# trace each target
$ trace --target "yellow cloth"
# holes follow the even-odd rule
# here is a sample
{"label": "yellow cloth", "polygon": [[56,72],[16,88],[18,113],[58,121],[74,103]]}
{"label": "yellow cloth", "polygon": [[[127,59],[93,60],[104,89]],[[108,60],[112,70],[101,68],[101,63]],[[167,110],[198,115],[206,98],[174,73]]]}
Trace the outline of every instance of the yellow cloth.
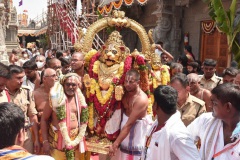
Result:
{"label": "yellow cloth", "polygon": [[[55,127],[51,125],[49,128],[49,141],[51,148],[51,156],[57,160],[66,160],[66,156],[64,151],[61,151],[57,149],[58,137],[58,132],[53,129]],[[90,153],[92,152],[80,153],[79,150],[78,145],[75,149],[75,160],[90,160]],[[70,136],[71,140],[75,139],[78,134],[78,130],[79,130],[77,127],[76,129],[72,129],[70,132]]]}
{"label": "yellow cloth", "polygon": [[[56,149],[52,149],[51,152],[51,156],[57,160],[66,160],[65,152],[60,151]],[[75,150],[75,160],[90,160],[90,158],[91,152],[80,153],[78,150]]]}

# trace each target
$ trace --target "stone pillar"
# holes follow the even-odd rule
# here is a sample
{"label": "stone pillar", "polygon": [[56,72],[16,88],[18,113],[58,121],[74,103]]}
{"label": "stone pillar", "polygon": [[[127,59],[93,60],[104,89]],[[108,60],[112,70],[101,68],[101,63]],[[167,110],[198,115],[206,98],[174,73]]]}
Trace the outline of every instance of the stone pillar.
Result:
{"label": "stone pillar", "polygon": [[23,48],[27,47],[26,46],[26,42],[24,34],[22,37],[22,40]]}
{"label": "stone pillar", "polygon": [[153,37],[155,42],[162,41],[163,43],[163,48],[170,52],[175,58],[176,59],[180,53],[180,49],[179,45],[181,40],[181,35],[180,20],[182,16],[181,9],[180,7],[176,7],[174,1],[175,0],[162,0],[162,1],[158,3],[158,9],[152,13],[158,17],[157,24],[157,25],[154,30]]}
{"label": "stone pillar", "polygon": [[9,63],[9,59],[7,53],[5,42],[5,35],[4,33],[5,23],[4,19],[5,21],[4,12],[4,4],[2,3],[0,3],[0,62],[1,62],[8,65]]}

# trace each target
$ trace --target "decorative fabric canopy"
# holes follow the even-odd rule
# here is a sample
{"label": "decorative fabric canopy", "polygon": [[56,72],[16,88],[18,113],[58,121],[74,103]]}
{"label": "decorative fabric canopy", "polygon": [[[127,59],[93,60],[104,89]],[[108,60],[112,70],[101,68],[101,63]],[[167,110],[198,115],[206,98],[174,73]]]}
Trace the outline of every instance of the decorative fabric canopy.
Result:
{"label": "decorative fabric canopy", "polygon": [[216,23],[213,21],[203,21],[205,22],[201,22],[202,29],[204,33],[208,33],[208,34],[213,32],[216,26]]}
{"label": "decorative fabric canopy", "polygon": [[[98,10],[102,15],[104,12],[108,14],[112,11],[113,8],[118,9],[120,9],[121,5],[122,7],[123,1],[127,6],[131,6],[134,2],[134,0],[110,0],[108,4],[107,1],[108,0],[103,1],[105,0],[103,0],[102,4],[106,5],[104,6],[102,5],[98,7]],[[146,4],[148,0],[136,0],[140,5],[144,5]]]}
{"label": "decorative fabric canopy", "polygon": [[29,36],[36,37],[42,34],[45,34],[47,31],[47,26],[39,30],[20,30],[22,29],[18,30],[18,34],[17,34],[19,37],[24,36]]}

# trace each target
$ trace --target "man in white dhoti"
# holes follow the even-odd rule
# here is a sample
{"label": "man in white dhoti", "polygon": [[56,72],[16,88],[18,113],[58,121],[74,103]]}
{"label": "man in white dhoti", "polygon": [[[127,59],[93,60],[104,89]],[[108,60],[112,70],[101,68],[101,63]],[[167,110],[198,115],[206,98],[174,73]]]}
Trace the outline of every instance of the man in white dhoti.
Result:
{"label": "man in white dhoti", "polygon": [[178,94],[176,90],[170,86],[166,86],[160,85],[155,89],[154,94],[154,98],[155,100],[153,106],[153,110],[157,115],[157,120],[153,124],[151,128],[148,132],[145,145],[145,151],[142,156],[141,160],[200,160],[199,154],[194,142],[190,137],[190,135],[181,119],[179,111],[177,111],[177,100]]}
{"label": "man in white dhoti", "polygon": [[147,129],[149,129],[152,122],[151,116],[147,114],[148,102],[148,98],[146,94],[140,89],[139,84],[140,80],[140,76],[137,70],[131,70],[126,73],[125,82],[124,80],[125,93],[122,100],[123,106],[124,106],[121,124],[121,130],[119,135],[111,147],[109,152],[110,156],[113,156],[111,160],[139,160],[144,149],[144,145],[146,134]]}
{"label": "man in white dhoti", "polygon": [[211,113],[206,113],[202,115],[196,119],[187,127],[195,141],[201,140],[201,144],[200,153],[201,159],[206,160],[239,160],[240,158],[240,103],[239,105],[240,99],[240,89],[237,85],[229,83],[225,83],[217,86],[212,91],[212,97],[211,97],[213,112]]}

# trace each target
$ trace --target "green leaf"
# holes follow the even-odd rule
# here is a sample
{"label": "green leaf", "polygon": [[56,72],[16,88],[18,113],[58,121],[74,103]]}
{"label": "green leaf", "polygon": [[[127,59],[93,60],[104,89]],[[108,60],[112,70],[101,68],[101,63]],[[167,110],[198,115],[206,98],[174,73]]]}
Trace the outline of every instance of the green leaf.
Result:
{"label": "green leaf", "polygon": [[235,17],[237,4],[237,0],[232,0],[232,2],[229,9],[230,14],[230,18],[231,26],[233,26],[234,19]]}
{"label": "green leaf", "polygon": [[218,8],[215,12],[216,16],[215,20],[216,18],[216,22],[217,21],[220,23],[222,23],[226,21],[227,19],[225,12],[225,11],[220,8]]}
{"label": "green leaf", "polygon": [[216,17],[215,10],[212,8],[210,8],[209,13],[209,15],[214,21]]}
{"label": "green leaf", "polygon": [[219,8],[223,8],[223,6],[221,0],[212,0],[212,4],[215,10]]}
{"label": "green leaf", "polygon": [[229,33],[229,25],[228,27],[227,22],[224,22],[220,25],[218,25],[219,29],[225,33]]}
{"label": "green leaf", "polygon": [[98,15],[98,19],[102,19],[103,17],[103,16],[97,9],[96,14]]}

